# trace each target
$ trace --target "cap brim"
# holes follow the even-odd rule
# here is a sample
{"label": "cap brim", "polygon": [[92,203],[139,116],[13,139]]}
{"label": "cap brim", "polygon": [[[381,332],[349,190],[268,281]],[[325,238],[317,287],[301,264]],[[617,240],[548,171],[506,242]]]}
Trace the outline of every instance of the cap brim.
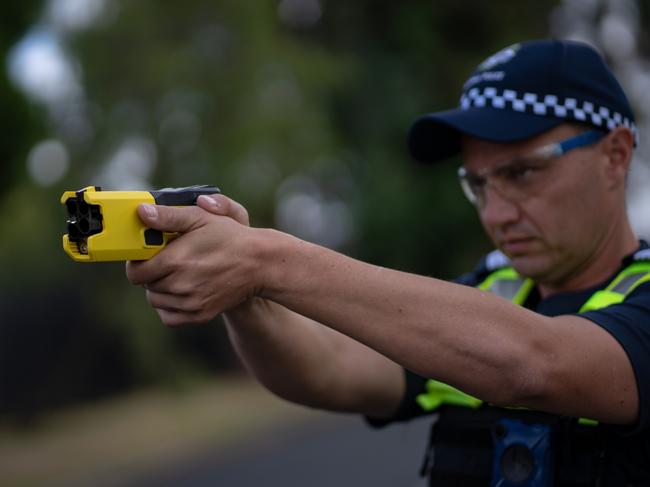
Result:
{"label": "cap brim", "polygon": [[429,163],[440,161],[455,155],[460,151],[461,134],[466,134],[471,136],[496,142],[514,142],[532,137],[561,124],[563,120],[524,113],[482,107],[478,108],[472,107],[467,109],[456,109],[440,112],[425,115],[414,122],[409,131],[408,138],[408,146],[411,154],[417,161]]}

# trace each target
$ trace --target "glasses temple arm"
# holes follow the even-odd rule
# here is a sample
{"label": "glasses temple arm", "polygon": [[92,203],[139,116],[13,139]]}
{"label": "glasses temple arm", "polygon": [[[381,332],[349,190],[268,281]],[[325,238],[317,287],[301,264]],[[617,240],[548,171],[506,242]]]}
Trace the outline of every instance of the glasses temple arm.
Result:
{"label": "glasses temple arm", "polygon": [[592,130],[584,133],[557,144],[555,150],[557,155],[561,155],[574,149],[590,145],[595,143],[601,139],[606,133],[598,130]]}

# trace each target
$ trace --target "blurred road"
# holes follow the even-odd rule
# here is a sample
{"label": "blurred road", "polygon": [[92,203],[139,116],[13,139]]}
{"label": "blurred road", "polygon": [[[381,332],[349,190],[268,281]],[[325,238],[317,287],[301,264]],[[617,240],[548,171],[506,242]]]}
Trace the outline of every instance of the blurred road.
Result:
{"label": "blurred road", "polygon": [[364,486],[381,487],[412,486],[419,485],[418,473],[429,428],[429,420],[419,420],[406,425],[398,425],[379,430],[370,429],[357,417],[319,413],[314,415],[315,421],[282,427],[255,439],[254,444],[240,445],[225,452],[222,447],[215,447],[177,464],[169,465],[152,473],[142,474],[119,485],[146,487],[182,486],[187,487],[219,486],[228,487],[251,487],[264,486],[301,487]]}

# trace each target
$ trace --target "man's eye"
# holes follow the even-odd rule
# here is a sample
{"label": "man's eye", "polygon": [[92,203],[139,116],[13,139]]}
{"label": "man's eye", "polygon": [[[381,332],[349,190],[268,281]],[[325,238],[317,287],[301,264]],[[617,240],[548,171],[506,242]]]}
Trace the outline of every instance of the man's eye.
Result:
{"label": "man's eye", "polygon": [[502,174],[505,179],[509,181],[516,182],[523,181],[529,178],[533,175],[536,170],[536,168],[529,166],[515,166],[509,168]]}
{"label": "man's eye", "polygon": [[484,178],[476,176],[468,176],[467,180],[470,186],[475,190],[480,190],[484,188],[486,184],[486,180]]}

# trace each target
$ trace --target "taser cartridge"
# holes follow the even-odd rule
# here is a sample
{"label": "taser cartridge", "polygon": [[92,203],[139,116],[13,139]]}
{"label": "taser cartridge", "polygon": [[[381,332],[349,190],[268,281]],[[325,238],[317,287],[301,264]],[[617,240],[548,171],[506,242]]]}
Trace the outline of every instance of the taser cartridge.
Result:
{"label": "taser cartridge", "polygon": [[63,237],[63,248],[72,259],[82,262],[145,260],[151,258],[163,248],[176,234],[148,228],[141,221],[137,213],[137,206],[145,203],[172,206],[187,206],[196,204],[198,196],[219,193],[218,187],[204,185],[181,188],[166,188],[155,191],[102,191],[100,187],[90,186],[78,191],[66,191],[61,198],[61,202],[66,208],[68,216],[67,223],[67,232]]}

